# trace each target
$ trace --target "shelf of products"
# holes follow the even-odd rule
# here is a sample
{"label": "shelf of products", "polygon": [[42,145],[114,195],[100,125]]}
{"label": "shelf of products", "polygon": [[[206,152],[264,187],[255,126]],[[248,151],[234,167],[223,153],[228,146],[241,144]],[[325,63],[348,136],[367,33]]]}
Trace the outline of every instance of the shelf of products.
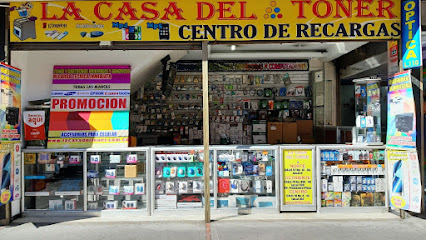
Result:
{"label": "shelf of products", "polygon": [[321,207],[382,207],[386,206],[386,185],[385,150],[378,148],[370,148],[366,149],[358,148],[349,148],[329,149],[320,149],[320,167],[321,179],[320,183],[321,199]]}
{"label": "shelf of products", "polygon": [[276,150],[257,148],[243,149],[239,148],[223,150],[219,147],[217,149],[217,208],[273,208],[277,206],[275,176],[275,163]]}
{"label": "shelf of products", "polygon": [[[204,176],[203,164],[204,154],[202,150],[198,148],[194,148],[191,150],[184,148],[170,150],[157,148],[152,150],[155,163],[154,175],[155,175],[154,185],[155,201],[154,209],[183,209],[202,208],[204,201],[204,185],[203,174]],[[212,170],[214,155],[213,151],[210,151],[210,175],[211,177],[213,172]],[[213,180],[210,180],[210,192],[213,193]],[[212,193],[210,197],[214,197]]]}
{"label": "shelf of products", "polygon": [[148,150],[139,149],[128,151],[124,150],[118,151],[91,151],[87,153],[87,193],[88,199],[87,210],[108,210],[121,209],[125,210],[148,209],[147,190],[147,174]]}
{"label": "shelf of products", "polygon": [[45,149],[40,150],[28,151],[23,152],[24,162],[24,210],[31,210],[69,211],[82,210],[84,205],[83,188],[83,165],[84,153],[69,151],[65,152],[59,151],[52,151]]}

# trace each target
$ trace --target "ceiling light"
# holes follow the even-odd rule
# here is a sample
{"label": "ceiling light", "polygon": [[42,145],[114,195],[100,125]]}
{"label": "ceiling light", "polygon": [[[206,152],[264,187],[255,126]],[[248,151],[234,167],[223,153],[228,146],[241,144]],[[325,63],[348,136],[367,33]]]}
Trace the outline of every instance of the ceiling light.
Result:
{"label": "ceiling light", "polygon": [[231,45],[231,51],[237,50],[236,49],[236,45]]}

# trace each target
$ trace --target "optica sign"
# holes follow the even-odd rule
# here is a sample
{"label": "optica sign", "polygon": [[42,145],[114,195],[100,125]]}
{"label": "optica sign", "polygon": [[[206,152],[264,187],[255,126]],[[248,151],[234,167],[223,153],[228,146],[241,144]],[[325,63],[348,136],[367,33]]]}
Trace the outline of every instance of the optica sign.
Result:
{"label": "optica sign", "polygon": [[422,64],[422,47],[421,36],[420,5],[420,0],[410,0],[402,2],[402,53],[403,57],[402,58],[403,68],[406,69],[420,67]]}

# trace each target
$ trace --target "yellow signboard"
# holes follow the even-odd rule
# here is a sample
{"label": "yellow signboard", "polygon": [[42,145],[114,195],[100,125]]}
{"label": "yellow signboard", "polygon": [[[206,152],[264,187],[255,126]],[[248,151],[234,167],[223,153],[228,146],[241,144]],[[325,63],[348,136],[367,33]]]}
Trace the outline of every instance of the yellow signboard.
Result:
{"label": "yellow signboard", "polygon": [[284,182],[283,199],[284,205],[308,205],[313,204],[313,180],[312,157],[312,150],[283,150],[283,164],[284,168],[283,170]]}
{"label": "yellow signboard", "polygon": [[355,1],[337,0],[294,0],[290,1],[258,0],[232,1],[205,0],[201,1],[188,0],[170,1],[88,1],[23,2],[11,3],[10,13],[11,37],[11,42],[57,42],[120,41],[202,41],[207,40],[228,41],[275,40],[357,40],[380,39],[399,39],[401,32],[401,0],[359,0]]}

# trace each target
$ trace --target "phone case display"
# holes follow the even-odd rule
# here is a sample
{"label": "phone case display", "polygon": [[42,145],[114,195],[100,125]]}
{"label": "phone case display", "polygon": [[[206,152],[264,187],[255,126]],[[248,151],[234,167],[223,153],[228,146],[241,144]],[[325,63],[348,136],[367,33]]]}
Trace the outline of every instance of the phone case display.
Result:
{"label": "phone case display", "polygon": [[25,193],[24,206],[26,210],[41,210],[62,211],[83,210],[84,201],[83,196],[83,152],[66,152],[51,150],[44,150],[42,151],[26,151],[23,153],[24,161],[24,180],[25,184],[24,189]]}
{"label": "phone case display", "polygon": [[380,92],[380,80],[366,79],[368,80],[354,80],[355,84],[356,116],[356,126],[354,129],[354,134],[353,143],[381,143],[381,115]]}
{"label": "phone case display", "polygon": [[87,180],[88,210],[103,210],[123,209],[127,210],[136,209],[147,209],[147,203],[146,188],[147,182],[146,173],[147,155],[147,151],[135,151],[109,152],[105,151],[93,152],[87,152]]}
{"label": "phone case display", "polygon": [[321,150],[320,154],[321,162],[321,180],[320,184],[321,194],[321,207],[360,207],[385,206],[386,202],[385,163],[385,150],[371,149],[341,149],[339,150]]}
{"label": "phone case display", "polygon": [[[273,118],[277,121],[292,120],[312,120],[312,91],[309,79],[309,71],[304,72],[265,72],[238,74],[234,72],[218,72],[209,74],[210,128],[219,130],[211,133],[211,144],[241,144],[266,143],[266,134],[262,135],[265,142],[254,142],[258,135],[253,133],[253,121],[260,120],[265,120]],[[131,132],[139,136],[141,144],[154,144],[147,141],[147,137],[153,134],[171,139],[167,144],[202,144],[202,77],[200,72],[178,72],[171,84],[173,89],[167,96],[163,95],[162,87],[163,83],[162,79],[159,75],[155,80],[142,87],[138,93],[138,97],[132,102],[130,119],[131,125]]]}
{"label": "phone case display", "polygon": [[272,207],[276,207],[275,174],[275,150],[262,150],[217,150],[217,164],[218,178],[217,193],[218,191],[217,207],[222,208],[231,207],[229,208]]}
{"label": "phone case display", "polygon": [[[154,184],[155,198],[155,208],[158,209],[195,208],[203,208],[204,180],[203,182],[204,171],[203,164],[204,154],[202,150],[189,150],[167,151],[160,151],[154,150],[155,166],[155,180]],[[209,155],[210,157],[210,176],[214,175],[212,168],[214,155],[212,150]],[[213,195],[213,180],[210,180],[210,185],[211,199]]]}

